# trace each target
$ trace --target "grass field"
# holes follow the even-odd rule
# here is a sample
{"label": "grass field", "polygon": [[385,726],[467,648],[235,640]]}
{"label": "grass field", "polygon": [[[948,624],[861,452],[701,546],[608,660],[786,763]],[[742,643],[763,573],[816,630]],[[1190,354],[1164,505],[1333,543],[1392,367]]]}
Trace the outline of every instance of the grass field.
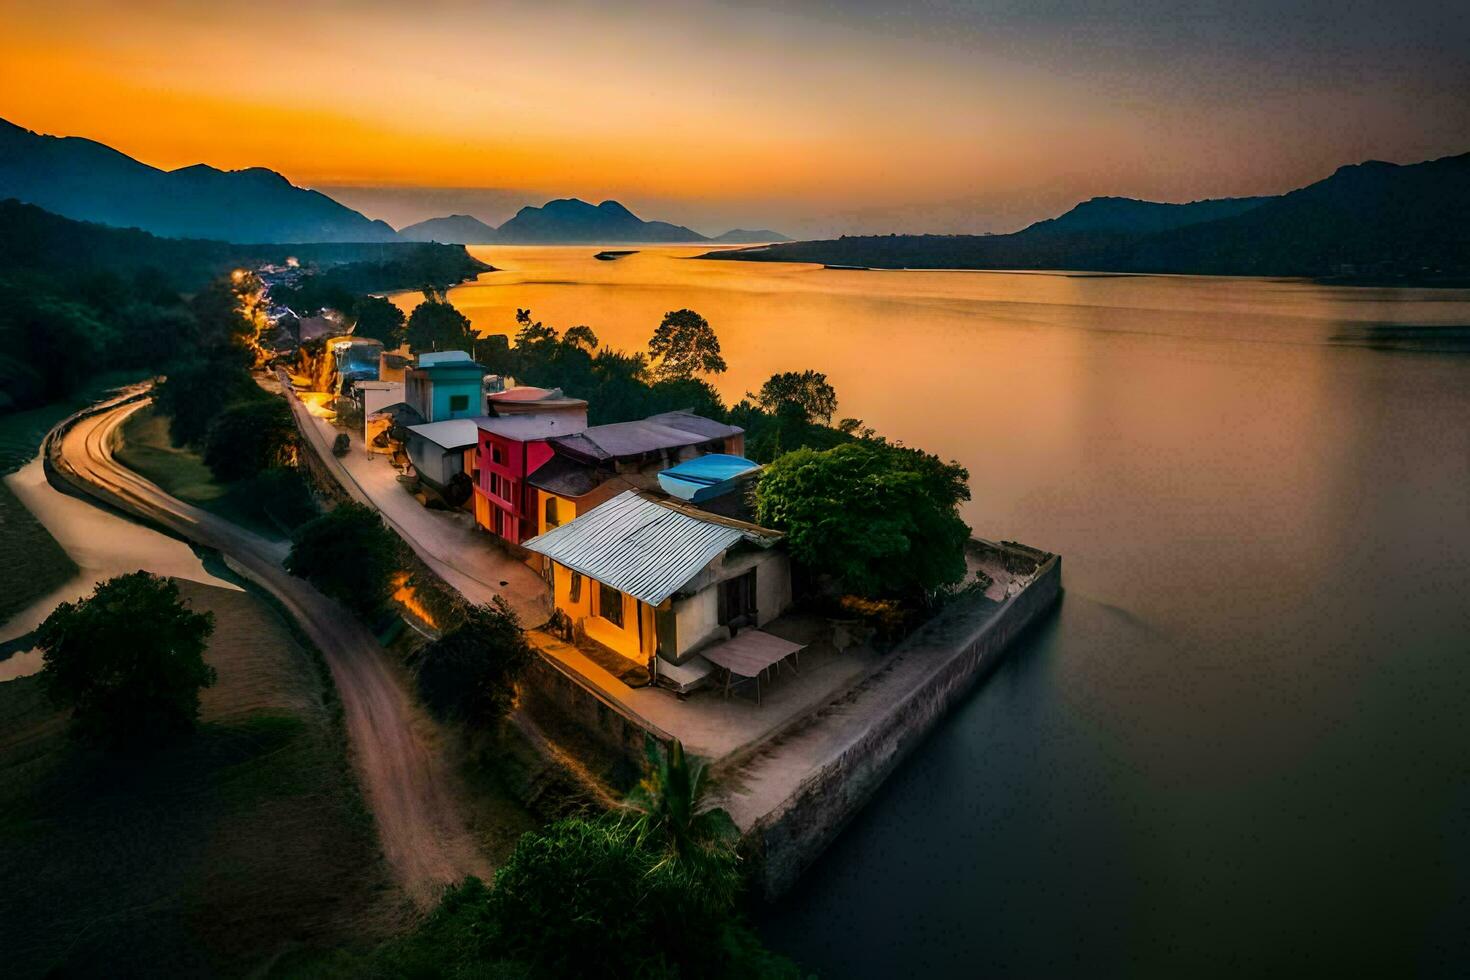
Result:
{"label": "grass field", "polygon": [[148,405],[129,416],[119,429],[120,440],[114,451],[116,460],[155,483],[174,497],[242,525],[268,538],[280,539],[285,536],[281,529],[262,515],[249,499],[252,489],[246,484],[229,486],[218,483],[200,456],[193,451],[172,446],[169,433],[169,421]]}
{"label": "grass field", "polygon": [[4,483],[0,481],[0,624],[39,598],[60,587],[79,572],[76,565],[39,521],[32,516]]}
{"label": "grass field", "polygon": [[181,581],[178,586],[195,608],[213,611],[217,624],[206,658],[218,671],[218,683],[203,694],[201,731],[187,743],[143,759],[114,759],[69,741],[64,716],[45,701],[35,677],[0,684],[0,943],[6,976],[240,974],[260,971],[282,954],[375,942],[404,927],[407,915],[382,863],[371,818],[361,802],[346,755],[332,688],[323,682],[319,657],[301,646],[269,604],[252,594]]}

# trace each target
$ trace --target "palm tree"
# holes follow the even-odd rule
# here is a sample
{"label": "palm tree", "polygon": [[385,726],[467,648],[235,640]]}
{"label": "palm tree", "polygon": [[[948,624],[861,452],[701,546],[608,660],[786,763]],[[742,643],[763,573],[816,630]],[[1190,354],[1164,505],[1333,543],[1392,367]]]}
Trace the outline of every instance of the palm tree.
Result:
{"label": "palm tree", "polygon": [[634,826],[640,840],[667,848],[668,859],[698,864],[714,850],[732,850],[739,833],[726,810],[715,807],[706,797],[708,786],[704,762],[689,759],[680,741],[674,738],[666,752],[661,752],[657,740],[646,738],[647,772],[636,788],[628,794],[624,806],[636,815]]}

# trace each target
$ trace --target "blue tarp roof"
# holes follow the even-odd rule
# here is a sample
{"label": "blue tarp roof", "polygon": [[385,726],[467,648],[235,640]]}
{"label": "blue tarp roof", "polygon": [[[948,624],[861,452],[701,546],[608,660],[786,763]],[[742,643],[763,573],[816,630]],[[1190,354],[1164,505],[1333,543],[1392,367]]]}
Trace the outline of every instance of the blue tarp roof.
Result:
{"label": "blue tarp roof", "polygon": [[710,485],[720,483],[759,468],[759,464],[743,457],[724,454],[708,454],[685,461],[661,472],[686,482]]}

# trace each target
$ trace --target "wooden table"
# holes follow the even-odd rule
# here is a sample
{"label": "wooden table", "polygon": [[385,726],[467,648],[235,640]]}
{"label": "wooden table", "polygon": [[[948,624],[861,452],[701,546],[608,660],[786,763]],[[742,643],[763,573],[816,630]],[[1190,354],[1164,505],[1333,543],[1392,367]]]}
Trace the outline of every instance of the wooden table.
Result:
{"label": "wooden table", "polygon": [[726,672],[725,696],[728,698],[733,676],[755,681],[758,705],[761,699],[760,680],[762,674],[794,655],[799,654],[803,646],[756,629],[747,629],[740,632],[729,640],[701,651],[701,655]]}

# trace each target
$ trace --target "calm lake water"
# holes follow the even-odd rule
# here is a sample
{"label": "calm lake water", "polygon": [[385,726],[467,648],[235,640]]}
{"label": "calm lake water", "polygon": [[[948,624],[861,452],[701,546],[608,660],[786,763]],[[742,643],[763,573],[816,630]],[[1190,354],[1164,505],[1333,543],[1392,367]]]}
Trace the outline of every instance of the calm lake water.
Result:
{"label": "calm lake water", "polygon": [[695,249],[651,249],[612,263],[592,260],[595,248],[489,248],[474,251],[502,269],[450,294],[481,330],[513,332],[516,306],[559,328],[585,322],[612,346],[641,348],[665,311],[688,306],[708,317],[732,367],[718,385],[730,401],[778,370],[824,370],[841,397],[840,413],[969,466],[974,499],[964,513],[979,535],[1016,539],[1063,554],[1067,594],[1058,612],[920,748],[763,927],[770,943],[828,977],[1051,976],[1461,973],[1470,959],[1470,423],[1470,356],[1375,349],[1360,341],[1372,327],[1470,325],[1470,292],[1329,288],[1287,281],[926,272],[860,272],[686,260]]}

